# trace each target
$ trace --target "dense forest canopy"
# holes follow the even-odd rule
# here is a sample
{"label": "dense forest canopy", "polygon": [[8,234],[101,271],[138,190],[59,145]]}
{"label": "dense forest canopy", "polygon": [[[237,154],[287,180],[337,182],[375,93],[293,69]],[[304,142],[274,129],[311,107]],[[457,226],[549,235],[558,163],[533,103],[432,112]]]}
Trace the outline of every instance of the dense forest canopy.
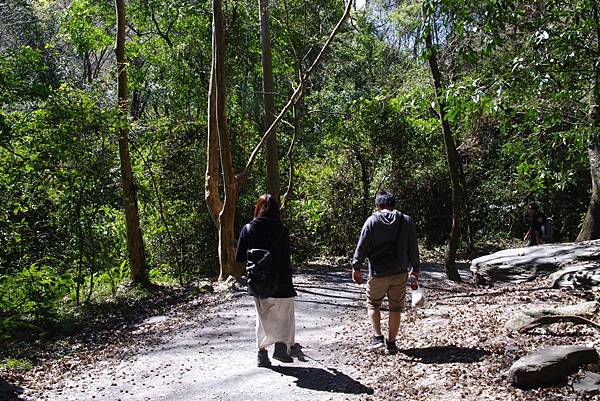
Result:
{"label": "dense forest canopy", "polygon": [[[597,0],[558,1],[478,0],[371,0],[360,2],[346,19],[342,0],[215,1],[191,0],[0,0],[0,332],[9,334],[15,325],[58,313],[63,305],[102,300],[131,279],[132,262],[124,203],[124,156],[131,162],[131,195],[125,194],[125,203],[135,204],[144,259],[139,267],[149,282],[176,282],[182,285],[221,274],[218,215],[205,202],[211,126],[219,121],[215,134],[227,135],[233,173],[240,174],[269,125],[265,123],[264,75],[265,45],[271,46],[273,115],[283,109],[291,97],[295,100],[274,129],[275,153],[261,151],[243,183],[227,194],[227,185],[217,184],[211,196],[236,198],[230,221],[234,233],[250,218],[257,195],[266,192],[275,167],[281,195],[287,192],[285,219],[291,230],[295,261],[320,255],[347,256],[352,252],[362,223],[372,211],[375,191],[388,187],[397,193],[400,209],[414,217],[421,241],[428,246],[456,245],[452,254],[502,237],[521,237],[525,229],[522,217],[526,203],[538,202],[560,231],[562,242],[600,237],[598,201],[600,102],[600,25]],[[213,178],[226,175],[221,147]],[[123,59],[119,59],[118,32],[123,32]],[[269,24],[269,40],[261,40],[262,24]],[[218,86],[212,116],[208,97]],[[212,20],[221,14],[222,32]],[[259,3],[269,12],[259,15]],[[115,11],[123,5],[122,20]]]}

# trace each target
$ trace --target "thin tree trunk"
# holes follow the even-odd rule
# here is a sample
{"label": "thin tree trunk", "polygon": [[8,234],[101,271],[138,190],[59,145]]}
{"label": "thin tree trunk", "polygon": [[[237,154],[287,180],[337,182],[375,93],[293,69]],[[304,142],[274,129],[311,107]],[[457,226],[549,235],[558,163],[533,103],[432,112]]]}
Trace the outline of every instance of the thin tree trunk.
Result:
{"label": "thin tree trunk", "polygon": [[352,148],[351,150],[358,162],[361,168],[362,199],[362,216],[364,220],[369,216],[372,209],[370,195],[371,178],[368,160],[361,152],[361,148]]}
{"label": "thin tree trunk", "polygon": [[130,113],[133,121],[137,120],[140,118],[141,112],[141,95],[139,90],[134,90],[132,94],[131,104],[131,108]]}
{"label": "thin tree trunk", "polygon": [[[93,293],[94,285],[94,275],[95,271],[94,267],[96,262],[96,253],[92,251],[90,252],[89,271],[89,287],[85,302],[89,303]],[[90,228],[90,220],[93,221],[95,220],[95,215],[92,215],[92,219],[86,219],[86,226],[88,229],[88,239],[90,243],[94,243],[95,238],[93,232]]]}
{"label": "thin tree trunk", "polygon": [[[219,143],[217,127],[216,108],[216,97],[215,58],[213,49],[213,55],[211,65],[211,72],[209,81],[208,104],[208,128],[207,151],[207,167],[205,175],[205,199],[209,212],[214,224],[218,229],[218,217],[223,205],[219,195],[220,173],[219,150]],[[213,33],[213,48],[215,47]]]}
{"label": "thin tree trunk", "polygon": [[576,240],[578,242],[596,239],[600,238],[600,150],[599,145],[598,143],[592,144],[588,150],[588,154],[590,163],[590,170],[592,182],[592,193],[587,212],[580,231]]}
{"label": "thin tree trunk", "polygon": [[[588,209],[579,234],[576,240],[578,242],[600,238],[600,67],[596,62],[594,65],[594,78],[592,94],[590,100],[590,108],[589,112],[591,128],[590,141],[588,152],[590,164],[590,169],[592,185],[592,193]],[[596,52],[598,57],[600,57],[600,26],[598,6],[595,0],[592,7],[592,14],[596,27]]]}
{"label": "thin tree trunk", "polygon": [[251,153],[244,169],[242,173],[237,176],[238,182],[241,186],[246,182],[252,169],[258,153],[268,139],[273,133],[275,128],[285,114],[290,110],[292,106],[298,103],[304,93],[306,81],[312,74],[321,61],[324,54],[339,31],[342,25],[349,16],[353,4],[350,0],[347,4],[343,14],[326,41],[318,54],[310,66],[300,78],[300,81],[292,94],[271,125],[264,134],[259,142]]}
{"label": "thin tree trunk", "polygon": [[84,77],[85,81],[88,85],[92,83],[92,68],[90,58],[90,52],[86,50],[84,53],[84,61],[83,59],[84,65]]}
{"label": "thin tree trunk", "polygon": [[[274,89],[273,82],[272,59],[270,31],[270,23],[269,0],[258,0],[259,8],[262,66],[263,100],[264,106],[264,132],[270,127],[275,118]],[[278,143],[275,131],[268,139],[266,145],[267,171],[267,191],[279,198],[280,188],[279,163],[278,156]]]}
{"label": "thin tree trunk", "polygon": [[230,275],[238,277],[244,274],[244,267],[235,261],[235,244],[234,223],[238,192],[236,179],[233,169],[233,160],[227,127],[226,114],[225,51],[225,43],[224,24],[221,4],[221,0],[213,0],[213,70],[211,74],[211,86],[210,101],[215,103],[208,108],[215,114],[212,128],[217,134],[220,159],[220,166],[223,177],[224,195],[221,209],[218,213],[217,222],[218,220],[220,273],[219,279],[225,279]]}
{"label": "thin tree trunk", "polygon": [[428,59],[434,84],[435,95],[438,103],[438,114],[440,119],[446,152],[451,184],[452,198],[452,227],[445,254],[445,264],[446,274],[449,279],[460,283],[461,279],[456,266],[456,255],[460,240],[460,227],[461,211],[463,196],[460,186],[460,175],[459,164],[460,162],[454,139],[448,122],[445,116],[445,103],[441,95],[442,87],[442,80],[437,61],[437,55],[434,47],[432,44],[431,33],[428,33],[425,38],[426,47],[429,54]]}
{"label": "thin tree trunk", "polygon": [[474,236],[472,224],[470,216],[471,209],[467,189],[466,178],[464,170],[462,161],[459,156],[459,164],[460,181],[462,190],[463,198],[463,205],[464,217],[467,230],[468,242],[468,250],[472,252],[474,245]]}
{"label": "thin tree trunk", "polygon": [[126,26],[125,15],[125,5],[124,0],[115,0],[117,15],[117,36],[116,51],[118,82],[118,107],[121,117],[119,132],[119,150],[122,182],[124,206],[125,210],[128,254],[131,267],[131,278],[133,282],[147,285],[149,281],[145,265],[145,250],[139,220],[138,206],[129,150],[129,144],[127,119],[128,111],[128,99],[127,76],[125,57],[125,30]]}
{"label": "thin tree trunk", "polygon": [[81,284],[83,280],[82,274],[83,270],[84,248],[84,240],[83,231],[81,228],[81,212],[85,187],[85,184],[83,184],[79,194],[78,201],[75,210],[75,214],[74,219],[77,227],[76,231],[78,238],[78,245],[79,243],[78,252],[78,266],[77,270],[76,291],[76,305],[80,305],[80,292]]}
{"label": "thin tree trunk", "polygon": [[[233,171],[232,153],[226,124],[225,91],[225,41],[223,17],[221,5],[221,0],[213,0],[213,16],[212,63],[209,87],[208,111],[209,115],[208,126],[207,165],[205,187],[205,199],[211,216],[218,230],[219,236],[219,246],[220,280],[224,279],[231,275],[238,277],[244,273],[244,266],[235,262],[235,247],[234,222],[237,199],[239,190],[248,178],[257,154],[274,130],[276,126],[283,116],[302,96],[305,81],[311,74],[319,63],[325,51],[350,13],[351,3],[347,4],[344,14],[330,35],[310,67],[303,76],[300,83],[286,104],[263,135],[261,139],[252,152],[242,173],[236,176]],[[221,172],[223,181],[223,201],[220,197],[219,172]]]}

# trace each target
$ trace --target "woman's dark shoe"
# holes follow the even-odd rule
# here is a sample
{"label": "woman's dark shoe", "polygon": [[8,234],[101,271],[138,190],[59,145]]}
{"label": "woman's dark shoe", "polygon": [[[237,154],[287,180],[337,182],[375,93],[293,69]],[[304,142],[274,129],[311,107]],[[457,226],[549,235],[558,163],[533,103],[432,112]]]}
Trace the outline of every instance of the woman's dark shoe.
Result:
{"label": "woman's dark shoe", "polygon": [[275,346],[274,351],[272,357],[275,359],[285,363],[289,363],[293,362],[293,358],[288,354],[287,345],[283,343],[275,343]]}
{"label": "woman's dark shoe", "polygon": [[260,367],[271,367],[271,363],[269,359],[268,354],[266,350],[260,351],[262,350],[259,350],[257,356],[257,366]]}

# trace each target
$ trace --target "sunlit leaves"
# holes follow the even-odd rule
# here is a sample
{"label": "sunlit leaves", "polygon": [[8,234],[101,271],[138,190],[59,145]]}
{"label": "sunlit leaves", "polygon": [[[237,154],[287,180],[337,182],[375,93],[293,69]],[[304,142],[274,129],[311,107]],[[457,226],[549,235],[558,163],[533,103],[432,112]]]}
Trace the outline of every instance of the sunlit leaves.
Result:
{"label": "sunlit leaves", "polygon": [[43,80],[42,75],[48,68],[44,61],[40,51],[29,47],[22,47],[18,49],[9,49],[3,52],[2,57],[0,57],[0,107],[4,105],[9,107],[13,107],[20,101],[26,100],[29,101],[33,98],[43,97],[47,95],[48,89]]}
{"label": "sunlit leaves", "polygon": [[66,35],[77,51],[81,56],[86,52],[99,50],[112,44],[114,40],[113,34],[115,23],[115,14],[112,2],[108,0],[73,0],[65,13],[61,26]]}

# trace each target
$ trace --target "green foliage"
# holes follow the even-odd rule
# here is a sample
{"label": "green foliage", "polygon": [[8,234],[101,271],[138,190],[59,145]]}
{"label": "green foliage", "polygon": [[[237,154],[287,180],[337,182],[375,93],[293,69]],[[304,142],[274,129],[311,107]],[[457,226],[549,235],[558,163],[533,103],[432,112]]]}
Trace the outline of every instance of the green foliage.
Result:
{"label": "green foliage", "polygon": [[90,52],[100,50],[112,44],[114,40],[115,13],[113,3],[106,0],[73,0],[63,16],[61,27],[70,42],[81,57]]}
{"label": "green foliage", "polygon": [[12,371],[25,371],[30,370],[33,366],[30,360],[24,359],[10,358],[0,362],[0,368],[5,369]]}
{"label": "green foliage", "polygon": [[[574,238],[589,199],[589,163],[585,150],[598,131],[590,120],[590,86],[598,73],[596,23],[590,16],[592,1],[530,3],[501,0],[419,0],[403,2],[374,2],[345,25],[307,86],[308,91],[297,106],[299,135],[294,156],[293,190],[285,220],[292,232],[295,261],[321,254],[350,255],[365,218],[372,212],[375,191],[390,187],[398,196],[398,207],[416,220],[420,239],[437,246],[446,242],[451,223],[451,198],[446,159],[423,39],[430,32],[444,80],[443,96],[463,167],[468,212],[477,241],[491,235],[522,236],[524,204],[537,200],[570,240]],[[55,317],[66,306],[117,297],[129,275],[122,204],[117,129],[119,124],[130,124],[130,148],[151,280],[183,285],[218,272],[217,233],[204,204],[204,177],[206,157],[207,93],[211,59],[211,2],[159,1],[127,2],[127,54],[131,118],[126,123],[115,116],[114,5],[111,1],[33,2],[9,0],[15,15],[0,14],[0,225],[0,330],[4,340],[22,328],[43,335],[43,320]],[[240,172],[264,129],[257,2],[226,1],[228,120],[236,172]],[[276,109],[284,104],[298,79],[298,68],[307,69],[342,11],[342,0],[311,2],[288,0],[274,3],[271,12]],[[237,201],[237,229],[250,218],[257,196],[265,191],[265,157],[261,154]],[[290,166],[284,155],[291,141],[294,120],[288,114],[278,129],[282,178]]]}
{"label": "green foliage", "polygon": [[45,98],[48,94],[48,88],[43,81],[43,74],[48,68],[40,51],[29,47],[22,47],[18,49],[9,49],[3,52],[2,57],[0,57],[0,107],[7,106],[9,107],[19,100],[26,98],[30,100],[38,98]]}
{"label": "green foliage", "polygon": [[48,317],[57,307],[63,298],[69,291],[69,286],[72,279],[67,274],[61,275],[50,267],[33,264],[32,265],[15,274],[0,276],[0,287],[3,291],[0,300],[0,306],[4,311],[13,312],[18,311],[22,315],[37,317]]}

